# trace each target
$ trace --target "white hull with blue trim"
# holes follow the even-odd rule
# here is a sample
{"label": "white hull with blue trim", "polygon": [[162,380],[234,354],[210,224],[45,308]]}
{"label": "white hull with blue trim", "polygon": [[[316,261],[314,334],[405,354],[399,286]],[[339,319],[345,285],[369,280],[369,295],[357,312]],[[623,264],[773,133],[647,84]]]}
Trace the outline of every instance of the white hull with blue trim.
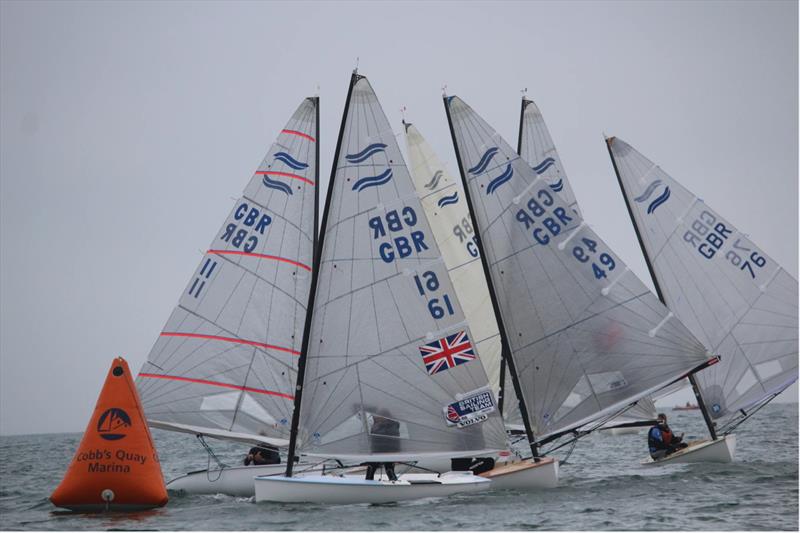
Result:
{"label": "white hull with blue trim", "polygon": [[329,504],[388,503],[434,497],[446,497],[454,494],[487,490],[492,484],[492,480],[469,473],[450,472],[443,474],[405,474],[397,481],[381,480],[366,480],[362,476],[302,475],[289,478],[284,476],[260,476],[255,478],[255,502],[301,503],[306,502]]}

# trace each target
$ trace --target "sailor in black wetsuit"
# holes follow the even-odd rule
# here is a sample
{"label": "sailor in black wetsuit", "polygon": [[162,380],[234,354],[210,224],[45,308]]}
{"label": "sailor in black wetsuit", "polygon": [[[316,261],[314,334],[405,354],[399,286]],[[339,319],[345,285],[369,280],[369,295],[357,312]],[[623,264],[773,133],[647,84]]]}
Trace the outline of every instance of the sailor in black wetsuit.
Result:
{"label": "sailor in black wetsuit", "polygon": [[261,465],[281,464],[281,460],[280,455],[277,449],[265,444],[261,444],[252,448],[251,448],[244,460],[244,465],[247,466],[252,465],[256,466]]}

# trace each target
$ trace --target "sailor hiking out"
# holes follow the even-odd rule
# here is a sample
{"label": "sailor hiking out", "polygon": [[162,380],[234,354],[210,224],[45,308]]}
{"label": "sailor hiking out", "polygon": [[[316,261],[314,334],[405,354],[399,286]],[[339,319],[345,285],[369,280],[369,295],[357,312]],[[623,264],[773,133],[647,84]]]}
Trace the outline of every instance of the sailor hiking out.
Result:
{"label": "sailor hiking out", "polygon": [[674,435],[672,431],[667,424],[667,418],[665,414],[659,413],[657,417],[657,423],[648,431],[648,444],[651,457],[655,460],[661,459],[671,454],[680,449],[686,448],[688,445],[682,441],[683,437],[683,433],[679,436]]}

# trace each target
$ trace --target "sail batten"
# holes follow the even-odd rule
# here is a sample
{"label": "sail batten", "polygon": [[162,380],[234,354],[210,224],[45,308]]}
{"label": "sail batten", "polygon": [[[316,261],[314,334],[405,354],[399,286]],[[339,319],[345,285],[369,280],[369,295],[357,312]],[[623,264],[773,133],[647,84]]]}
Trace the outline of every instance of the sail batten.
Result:
{"label": "sail batten", "polygon": [[606,140],[649,267],[663,300],[710,351],[721,355],[722,363],[695,376],[710,418],[723,430],[738,419],[741,410],[760,403],[797,380],[798,339],[797,334],[797,281],[729,222],[663,170],[623,141],[613,137]]}
{"label": "sail batten", "polygon": [[537,441],[603,418],[684,376],[708,360],[705,349],[677,319],[664,320],[669,312],[581,218],[580,214],[544,176],[555,166],[555,158],[529,165],[459,97],[448,97],[445,102],[451,118],[451,129],[462,164],[462,179],[475,208],[475,215],[509,343],[532,426],[536,431]]}
{"label": "sail batten", "polygon": [[250,442],[254,440],[240,435],[258,436],[265,442],[287,444],[302,331],[306,313],[315,238],[318,111],[318,98],[305,98],[268,151],[205,253],[150,353],[137,379],[147,418],[167,429]]}

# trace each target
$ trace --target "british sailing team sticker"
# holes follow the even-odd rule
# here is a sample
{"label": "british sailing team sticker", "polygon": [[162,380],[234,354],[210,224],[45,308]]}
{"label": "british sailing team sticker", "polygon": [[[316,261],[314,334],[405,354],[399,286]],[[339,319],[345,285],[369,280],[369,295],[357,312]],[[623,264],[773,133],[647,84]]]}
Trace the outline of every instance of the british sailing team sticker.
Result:
{"label": "british sailing team sticker", "polygon": [[480,390],[482,391],[469,393],[463,398],[455,402],[450,404],[443,409],[446,421],[448,426],[456,426],[461,428],[482,422],[488,419],[490,413],[494,412],[496,408],[495,402],[492,394],[490,390]]}

